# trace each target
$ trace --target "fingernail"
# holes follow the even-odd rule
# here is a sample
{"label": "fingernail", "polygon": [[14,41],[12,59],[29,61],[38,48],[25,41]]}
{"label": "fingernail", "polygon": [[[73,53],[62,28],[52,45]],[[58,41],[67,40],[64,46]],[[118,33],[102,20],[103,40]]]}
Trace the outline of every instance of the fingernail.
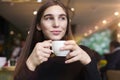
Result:
{"label": "fingernail", "polygon": [[69,62],[65,61],[66,64]]}
{"label": "fingernail", "polygon": [[55,53],[53,52],[55,51],[51,50],[52,53]]}

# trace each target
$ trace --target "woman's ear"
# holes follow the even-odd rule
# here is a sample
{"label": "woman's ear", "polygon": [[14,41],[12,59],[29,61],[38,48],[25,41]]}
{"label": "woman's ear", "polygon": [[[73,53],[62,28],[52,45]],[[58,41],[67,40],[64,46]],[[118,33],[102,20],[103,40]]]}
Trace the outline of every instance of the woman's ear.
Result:
{"label": "woman's ear", "polygon": [[38,31],[41,31],[41,29],[39,25],[36,26],[38,27],[36,27]]}

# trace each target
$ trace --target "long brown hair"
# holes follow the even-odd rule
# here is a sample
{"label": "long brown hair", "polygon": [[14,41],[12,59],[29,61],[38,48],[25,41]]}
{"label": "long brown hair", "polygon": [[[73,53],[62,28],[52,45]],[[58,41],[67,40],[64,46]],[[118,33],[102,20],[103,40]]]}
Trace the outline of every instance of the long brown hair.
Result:
{"label": "long brown hair", "polygon": [[26,40],[26,43],[22,51],[16,66],[15,72],[15,76],[17,76],[21,70],[21,67],[22,69],[27,59],[31,53],[34,47],[37,42],[41,42],[45,40],[44,36],[43,35],[42,31],[38,31],[36,27],[37,27],[38,24],[39,26],[41,19],[42,15],[43,15],[45,10],[49,7],[54,5],[58,5],[63,8],[63,9],[65,12],[67,16],[67,23],[68,21],[67,26],[67,30],[64,37],[62,38],[65,40],[73,39],[71,31],[70,21],[68,20],[70,20],[69,17],[69,13],[67,12],[69,12],[67,7],[62,3],[58,0],[49,0],[44,4],[42,5],[38,11],[37,15],[36,16],[35,21],[32,27],[30,27],[30,30]]}

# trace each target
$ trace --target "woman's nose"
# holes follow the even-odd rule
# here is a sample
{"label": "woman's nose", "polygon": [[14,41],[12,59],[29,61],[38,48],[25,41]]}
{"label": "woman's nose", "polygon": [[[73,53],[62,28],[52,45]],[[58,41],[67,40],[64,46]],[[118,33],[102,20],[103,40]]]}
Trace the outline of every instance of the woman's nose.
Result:
{"label": "woman's nose", "polygon": [[53,26],[55,27],[59,27],[59,21],[58,20],[54,20],[54,25]]}

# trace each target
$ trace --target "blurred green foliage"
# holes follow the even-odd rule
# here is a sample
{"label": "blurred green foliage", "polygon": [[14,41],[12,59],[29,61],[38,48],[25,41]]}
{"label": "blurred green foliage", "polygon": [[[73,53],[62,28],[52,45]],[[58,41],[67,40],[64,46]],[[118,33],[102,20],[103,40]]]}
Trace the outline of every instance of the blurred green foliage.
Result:
{"label": "blurred green foliage", "polygon": [[109,51],[109,44],[111,40],[111,30],[107,29],[100,31],[93,34],[87,37],[86,37],[80,41],[80,44],[84,45],[96,51],[101,55],[105,54],[103,53],[108,53]]}

